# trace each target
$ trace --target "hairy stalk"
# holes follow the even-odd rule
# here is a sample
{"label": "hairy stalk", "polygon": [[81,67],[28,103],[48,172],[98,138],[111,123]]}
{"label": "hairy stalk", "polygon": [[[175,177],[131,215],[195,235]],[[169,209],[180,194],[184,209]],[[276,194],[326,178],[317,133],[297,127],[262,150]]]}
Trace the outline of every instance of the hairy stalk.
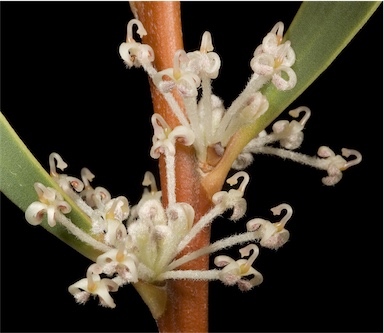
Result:
{"label": "hairy stalk", "polygon": [[[165,313],[156,321],[160,332],[208,332],[208,281],[169,280],[166,287],[168,295]],[[182,31],[179,2],[135,2],[130,4],[134,12],[146,28],[148,34],[142,40],[152,47],[156,56],[154,64],[158,71],[173,67],[174,52],[183,48]],[[189,203],[195,209],[195,222],[208,211],[211,206],[211,201],[203,187],[201,177],[197,171],[197,162],[195,158],[194,148],[177,145],[176,164],[176,201]],[[172,128],[180,124],[163,97],[150,82],[154,112],[159,113]],[[210,238],[210,231],[208,227],[196,236],[180,255],[197,250],[209,244]],[[181,266],[180,269],[207,270],[209,265],[208,256],[204,256]],[[163,198],[167,200],[165,162],[162,156],[159,163],[161,187],[163,191]],[[175,94],[175,98],[183,109],[181,98]]]}

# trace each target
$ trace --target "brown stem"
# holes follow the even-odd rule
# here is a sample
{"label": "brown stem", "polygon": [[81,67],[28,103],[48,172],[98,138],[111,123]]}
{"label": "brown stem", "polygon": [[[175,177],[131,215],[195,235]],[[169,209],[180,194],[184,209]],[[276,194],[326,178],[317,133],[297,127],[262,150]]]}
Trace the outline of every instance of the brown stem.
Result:
{"label": "brown stem", "polygon": [[[148,34],[143,38],[143,42],[150,45],[154,49],[155,59],[154,65],[158,71],[173,67],[173,58],[176,51],[183,48],[182,31],[180,11],[180,3],[175,1],[165,2],[131,2],[132,9],[143,24]],[[165,313],[156,321],[160,332],[208,332],[208,281],[170,280],[167,284],[168,298]],[[201,177],[197,170],[198,166],[193,148],[177,145],[176,164],[176,197],[178,202],[185,202],[191,205],[195,211],[195,222],[211,208],[211,202],[203,186]],[[154,112],[160,114],[172,128],[180,124],[162,96],[151,83],[151,90]],[[191,241],[186,251],[190,252],[209,244],[211,231],[207,228]],[[204,256],[179,267],[183,269],[205,270],[209,268],[208,256]],[[163,193],[164,205],[167,205],[165,165],[164,159],[160,158],[159,165],[161,186]],[[183,105],[179,96],[175,96],[181,105]]]}

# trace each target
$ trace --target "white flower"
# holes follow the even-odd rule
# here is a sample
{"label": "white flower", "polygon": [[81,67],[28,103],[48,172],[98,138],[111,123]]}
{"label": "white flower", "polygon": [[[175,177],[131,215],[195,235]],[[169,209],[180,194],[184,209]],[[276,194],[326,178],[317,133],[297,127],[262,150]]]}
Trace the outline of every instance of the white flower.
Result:
{"label": "white flower", "polygon": [[293,213],[291,206],[287,204],[281,204],[271,209],[274,215],[281,215],[282,210],[286,210],[286,214],[279,222],[273,223],[269,221],[263,219],[257,218],[252,220],[247,223],[247,231],[255,231],[256,236],[261,238],[260,243],[263,247],[265,247],[276,250],[286,243],[289,238],[289,231],[284,228],[287,222],[291,217]]}
{"label": "white flower", "polygon": [[191,145],[195,138],[194,134],[189,128],[182,126],[177,126],[172,130],[160,114],[154,113],[151,118],[154,131],[153,140],[152,138],[153,145],[150,152],[151,157],[155,158],[159,158],[161,153],[167,153],[174,156],[176,152],[175,146],[176,140],[187,146]]}
{"label": "white flower", "polygon": [[110,292],[118,291],[118,286],[115,282],[110,279],[106,278],[101,279],[99,274],[101,274],[102,270],[100,266],[96,264],[92,264],[87,271],[87,277],[71,285],[68,290],[75,298],[77,302],[84,304],[88,300],[90,295],[99,297],[100,305],[107,307],[114,308],[117,307],[109,293]]}
{"label": "white flower", "polygon": [[140,21],[136,19],[129,20],[127,27],[127,41],[121,44],[119,48],[119,52],[121,57],[128,68],[144,66],[146,70],[151,67],[150,65],[154,60],[154,54],[153,50],[149,45],[140,43],[135,41],[133,37],[133,25],[136,25],[138,27],[137,32],[141,38],[148,34]]}
{"label": "white flower", "polygon": [[227,179],[227,183],[231,185],[237,184],[240,177],[243,177],[243,180],[240,185],[238,189],[231,189],[227,192],[225,191],[221,191],[214,194],[212,198],[212,202],[216,205],[223,206],[224,210],[229,209],[233,209],[233,213],[230,219],[235,221],[243,217],[246,211],[247,205],[246,200],[243,198],[246,186],[249,181],[249,176],[245,171],[240,171],[235,174],[231,177]]}
{"label": "white flower", "polygon": [[43,184],[36,182],[34,186],[39,198],[40,202],[34,202],[28,206],[25,212],[25,217],[28,222],[33,225],[37,225],[41,223],[45,214],[47,215],[47,221],[50,226],[53,227],[56,225],[57,214],[66,214],[70,212],[71,208],[69,204],[65,202],[61,194],[54,189],[49,187],[45,187]]}
{"label": "white flower", "polygon": [[282,43],[284,26],[282,22],[278,22],[267,35],[263,40],[262,44],[256,48],[253,59],[251,61],[251,66],[254,72],[259,75],[265,77],[270,78],[278,90],[287,90],[291,89],[296,85],[297,79],[295,72],[290,68],[295,62],[295,54],[291,46],[290,40]]}
{"label": "white flower", "polygon": [[153,81],[156,86],[161,92],[166,93],[170,92],[176,87],[182,96],[186,97],[190,97],[197,96],[197,89],[200,85],[201,81],[198,75],[188,70],[183,69],[180,63],[184,62],[188,62],[189,60],[184,50],[177,50],[174,56],[174,67],[163,70],[155,74],[153,78]]}
{"label": "white flower", "polygon": [[113,249],[101,255],[97,258],[96,263],[102,268],[103,272],[110,276],[116,273],[120,276],[124,283],[134,283],[138,282],[138,276],[137,267],[138,261],[135,255],[128,252],[125,246],[125,242],[121,242],[117,249]]}
{"label": "white flower", "polygon": [[[81,192],[84,188],[84,184],[77,178],[63,174],[58,174],[56,167],[63,171],[67,166],[67,165],[63,160],[59,154],[54,152],[49,155],[50,175],[62,189],[66,193],[74,198],[73,189],[77,192]],[[56,160],[56,165],[55,163]]]}
{"label": "white flower", "polygon": [[289,122],[286,120],[281,120],[277,121],[273,124],[272,129],[275,134],[275,138],[280,141],[281,146],[287,149],[295,149],[299,147],[303,141],[304,135],[302,131],[305,125],[309,118],[311,113],[309,108],[303,106],[290,111],[289,110],[289,114],[294,117],[298,117],[301,112],[305,112],[305,116],[299,122],[295,120]]}
{"label": "white flower", "polygon": [[206,75],[208,78],[213,79],[217,78],[219,71],[221,63],[220,58],[217,53],[213,52],[212,38],[210,33],[207,31],[203,33],[200,51],[196,51],[187,53],[189,60],[187,63],[183,63],[186,69],[198,75]]}
{"label": "white flower", "polygon": [[[240,259],[236,261],[230,257],[225,255],[217,256],[214,261],[215,265],[219,267],[224,267],[219,274],[220,280],[226,285],[232,285],[237,284],[240,290],[247,291],[256,286],[262,283],[263,279],[262,275],[258,271],[251,266],[259,254],[259,248],[254,244],[249,244],[249,245],[239,250],[242,258],[249,256],[249,259]],[[245,279],[243,278],[248,276],[253,276],[253,279]],[[251,251],[254,252],[250,255]]]}

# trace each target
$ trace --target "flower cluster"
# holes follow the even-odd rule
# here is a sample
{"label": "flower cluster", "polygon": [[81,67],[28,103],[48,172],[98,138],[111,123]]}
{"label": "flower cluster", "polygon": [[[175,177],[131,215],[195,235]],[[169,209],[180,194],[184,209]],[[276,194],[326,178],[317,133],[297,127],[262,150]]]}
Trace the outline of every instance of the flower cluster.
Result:
{"label": "flower cluster", "polygon": [[[159,115],[154,115],[152,122],[154,127],[156,144],[152,147],[151,156],[157,159],[159,151],[157,145],[167,145],[167,141],[160,141],[159,136],[159,124],[163,128],[161,137],[166,138],[165,132],[174,133],[168,137],[174,141],[176,133],[194,146],[203,176],[213,170],[222,157],[231,138],[243,127],[254,122],[269,109],[268,99],[259,91],[265,84],[272,84],[280,91],[290,90],[296,85],[297,79],[296,74],[292,67],[295,63],[296,56],[289,40],[283,42],[284,24],[280,22],[276,23],[269,33],[264,37],[261,44],[255,49],[250,65],[253,72],[245,88],[226,110],[220,98],[212,93],[212,80],[218,77],[221,64],[220,57],[214,51],[211,34],[207,31],[203,34],[200,49],[192,52],[181,50],[175,51],[173,68],[157,71],[153,65],[154,55],[152,48],[148,45],[133,41],[132,36],[132,25],[137,24],[140,36],[147,33],[139,20],[135,19],[128,24],[127,40],[131,41],[132,49],[127,47],[128,43],[123,43],[120,49],[120,56],[129,67],[133,66],[132,57],[136,58],[135,66],[142,65],[158,90],[165,98],[180,123],[178,127],[172,130]],[[307,107],[302,106],[288,112],[290,116],[297,118],[303,113],[301,120],[279,120],[272,125],[272,133],[268,134],[264,130],[244,148],[232,165],[233,169],[242,170],[252,163],[254,154],[264,154],[275,155],[327,171],[329,175],[321,179],[324,185],[335,185],[342,177],[342,171],[361,161],[361,155],[358,151],[344,148],[341,155],[348,158],[351,154],[356,157],[353,161],[348,161],[333,152],[329,147],[319,147],[318,157],[307,156],[293,151],[299,148],[304,138],[303,131],[312,111]],[[182,98],[183,108],[179,105],[174,96],[173,91],[177,91]],[[280,147],[271,146],[278,141]]]}
{"label": "flower cluster", "polygon": [[[185,202],[175,202],[175,189],[170,193],[168,206],[164,207],[161,201],[162,193],[157,188],[153,174],[149,172],[145,173],[143,183],[145,187],[142,197],[136,205],[131,206],[124,196],[113,198],[104,187],[93,187],[89,184],[95,176],[86,168],[81,169],[81,179],[57,172],[57,168],[65,169],[66,164],[58,153],[51,153],[50,158],[50,175],[59,186],[89,218],[92,227],[90,232],[86,232],[75,225],[67,215],[71,211],[71,207],[57,190],[36,182],[35,187],[39,200],[29,206],[25,214],[26,220],[33,225],[41,224],[46,216],[50,227],[55,227],[58,222],[79,239],[102,252],[89,267],[85,278],[71,285],[68,290],[79,303],[84,303],[92,296],[98,296],[101,305],[113,308],[116,306],[110,294],[125,284],[143,282],[154,284],[161,283],[169,279],[220,280],[226,285],[237,285],[242,290],[248,290],[264,281],[262,276],[252,265],[260,252],[256,242],[265,248],[278,249],[289,239],[289,233],[284,227],[292,214],[292,208],[286,203],[271,209],[275,215],[280,215],[283,210],[287,212],[279,222],[272,222],[258,218],[248,222],[243,233],[224,238],[197,250],[181,255],[182,252],[198,234],[226,211],[232,210],[231,220],[239,220],[245,215],[247,203],[243,197],[250,176],[241,170],[226,180],[231,189],[218,192],[212,197],[213,207],[194,224],[195,214],[194,208]],[[236,260],[224,255],[217,256],[214,261],[217,268],[204,271],[196,270],[181,270],[180,266],[201,256],[217,252],[232,246],[245,244],[240,250],[241,259]],[[168,139],[171,133],[163,140],[169,140],[164,146],[163,154],[174,151],[175,140]],[[174,183],[172,173],[168,178]]]}
{"label": "flower cluster", "polygon": [[[226,110],[221,99],[212,93],[211,81],[218,77],[221,61],[213,46],[210,32],[203,33],[200,50],[188,53],[181,49],[175,53],[173,68],[157,71],[153,64],[155,54],[151,46],[140,43],[133,38],[133,25],[137,26],[137,34],[141,37],[147,33],[140,21],[135,19],[128,23],[126,42],[121,44],[119,52],[127,67],[143,67],[178,119],[180,124],[173,128],[156,112],[151,119],[154,131],[150,156],[156,159],[164,154],[167,189],[167,197],[164,201],[151,172],[145,172],[143,183],[144,189],[142,197],[136,205],[131,205],[125,196],[112,197],[108,190],[102,187],[91,187],[94,176],[88,168],[81,169],[81,179],[60,173],[68,166],[56,152],[49,156],[50,174],[58,186],[89,219],[90,230],[82,230],[68,216],[72,208],[58,191],[37,182],[35,187],[39,200],[31,204],[26,211],[25,216],[28,222],[34,225],[43,223],[45,215],[49,226],[53,228],[59,223],[80,240],[101,252],[95,261],[90,265],[84,278],[69,287],[69,291],[79,303],[85,303],[91,296],[98,297],[101,305],[112,308],[116,306],[110,294],[125,284],[138,284],[142,282],[153,285],[160,285],[171,279],[218,280],[227,285],[236,285],[242,290],[248,290],[262,283],[263,277],[253,266],[261,247],[276,250],[288,242],[289,234],[285,227],[293,212],[290,205],[283,203],[271,209],[273,215],[282,215],[279,221],[274,222],[257,217],[247,222],[242,233],[224,238],[189,253],[187,247],[195,237],[218,217],[230,210],[230,220],[237,221],[244,217],[247,207],[244,193],[250,177],[244,170],[253,160],[253,155],[262,153],[275,155],[325,170],[329,174],[321,180],[326,185],[334,185],[342,178],[342,171],[362,161],[358,151],[343,148],[342,153],[344,157],[355,156],[354,160],[348,161],[327,147],[319,147],[318,157],[310,157],[294,151],[299,148],[303,140],[303,129],[310,116],[310,110],[306,107],[300,107],[288,113],[294,120],[280,120],[274,123],[269,134],[265,129],[247,144],[232,165],[237,172],[227,179],[229,190],[222,190],[211,196],[212,206],[200,219],[195,219],[195,210],[189,203],[176,201],[176,182],[175,169],[176,143],[194,147],[199,165],[199,171],[203,177],[216,167],[219,158],[223,155],[232,137],[244,126],[254,122],[269,109],[268,99],[259,91],[265,84],[272,84],[279,90],[288,90],[295,86],[297,79],[292,67],[295,62],[295,54],[289,41],[283,41],[284,25],[280,22],[276,24],[255,50],[250,64],[253,73],[244,90]],[[199,257],[218,252],[236,245],[240,246],[240,259],[218,254],[214,259],[215,268],[204,270],[182,270],[181,266]],[[175,91],[182,97],[183,107],[177,102]]]}
{"label": "flower cluster", "polygon": [[[317,156],[308,156],[295,151],[302,144],[304,136],[303,131],[304,127],[310,116],[310,109],[306,107],[299,107],[289,112],[289,115],[295,118],[299,117],[300,113],[306,114],[298,121],[294,119],[290,121],[286,120],[280,120],[275,122],[272,127],[272,132],[268,134],[265,129],[247,144],[234,162],[232,168],[238,170],[242,170],[251,164],[254,158],[253,154],[264,154],[273,155],[319,169],[327,171],[328,175],[322,178],[322,184],[329,186],[334,185],[340,181],[342,177],[342,171],[361,162],[362,156],[357,150],[344,148],[342,150],[342,155],[336,155],[328,146],[320,146],[317,152]],[[354,159],[347,161],[344,157],[348,158],[354,155]],[[279,148],[273,145],[278,142]]]}

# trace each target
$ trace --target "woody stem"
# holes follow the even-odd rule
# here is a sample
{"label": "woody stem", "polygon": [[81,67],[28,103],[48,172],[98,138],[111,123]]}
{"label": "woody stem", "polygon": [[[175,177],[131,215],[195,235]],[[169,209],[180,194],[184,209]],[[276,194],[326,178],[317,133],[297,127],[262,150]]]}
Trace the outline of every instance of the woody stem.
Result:
{"label": "woody stem", "polygon": [[[180,3],[172,1],[158,2],[139,1],[131,3],[135,8],[138,18],[143,24],[148,34],[143,38],[143,42],[150,45],[154,51],[155,57],[154,66],[158,71],[173,67],[173,58],[176,51],[183,48],[182,31],[180,11]],[[160,332],[208,332],[208,281],[169,280],[166,287],[168,296],[166,309],[163,315],[156,320]],[[176,183],[176,201],[189,203],[195,209],[195,222],[208,211],[211,206],[211,201],[202,185],[201,175],[197,171],[197,164],[194,148],[176,144],[177,149],[175,165]],[[162,96],[150,81],[154,112],[159,113],[172,128],[180,124],[178,120]],[[210,238],[210,231],[208,227],[195,237],[180,255],[197,250],[209,244]],[[208,256],[203,256],[199,258],[181,266],[180,269],[207,270],[209,265]],[[167,205],[165,161],[161,156],[159,163],[161,190],[163,190],[163,204]],[[184,108],[181,98],[175,92],[175,97],[183,110]]]}

